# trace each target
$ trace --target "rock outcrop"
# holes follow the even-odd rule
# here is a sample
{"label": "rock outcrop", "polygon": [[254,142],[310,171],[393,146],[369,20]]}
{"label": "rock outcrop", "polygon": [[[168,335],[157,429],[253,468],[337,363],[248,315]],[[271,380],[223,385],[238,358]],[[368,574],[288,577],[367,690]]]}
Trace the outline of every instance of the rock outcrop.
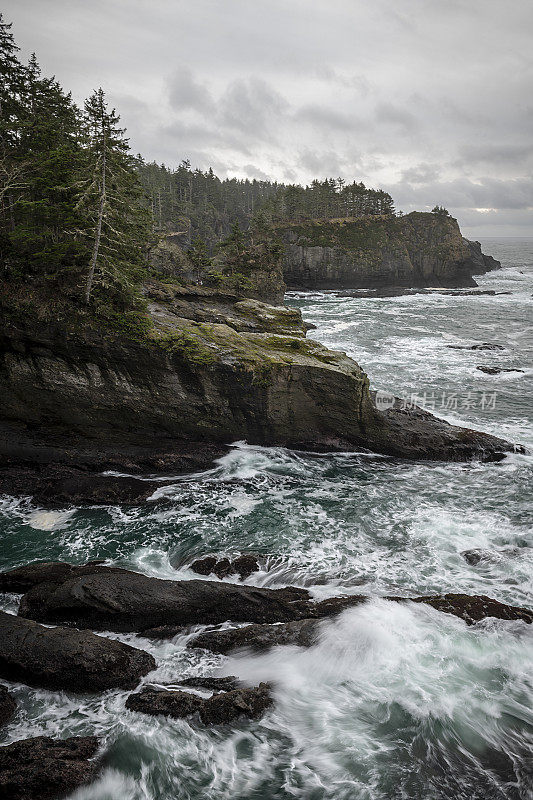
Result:
{"label": "rock outcrop", "polygon": [[318,289],[439,286],[444,287],[462,287],[477,286],[472,276],[502,266],[495,259],[482,253],[480,244],[463,238],[456,220],[450,216],[421,212],[413,212],[403,217],[383,216],[297,222],[280,225],[277,230],[284,243],[285,251],[283,263],[284,278],[289,289]]}
{"label": "rock outcrop", "polygon": [[304,619],[297,621],[278,624],[248,625],[237,628],[211,631],[207,631],[192,638],[187,644],[187,648],[198,648],[205,649],[218,654],[226,654],[239,649],[248,649],[256,651],[263,651],[279,645],[295,645],[307,647],[312,645],[316,639],[318,627],[318,619]]}
{"label": "rock outcrop", "polygon": [[206,624],[216,624],[229,620],[240,622],[279,622],[300,618],[310,596],[306,590],[290,587],[276,590],[204,580],[178,581],[162,580],[131,572],[119,572],[112,574],[95,573],[71,578],[59,583],[40,583],[28,591],[21,600],[19,612],[21,617],[51,624],[65,624],[85,628],[123,632],[138,632],[159,626]]}
{"label": "rock outcrop", "polygon": [[129,696],[126,702],[126,708],[146,714],[167,716],[177,719],[199,714],[201,720],[205,725],[226,724],[242,717],[253,719],[259,718],[273,703],[268,684],[262,683],[255,687],[246,688],[244,687],[218,691],[208,698],[175,689],[145,687],[138,692]]}
{"label": "rock outcrop", "polygon": [[[246,645],[246,636],[260,641],[262,636],[287,643],[310,638],[315,632],[305,622],[336,615],[370,599],[364,595],[347,595],[314,602],[307,590],[295,587],[272,589],[214,581],[168,581],[122,570],[115,572],[84,574],[34,585],[21,599],[18,618],[7,614],[0,615],[2,626],[16,644],[16,635],[22,635],[24,647],[31,635],[61,639],[61,629],[46,629],[31,622],[26,639],[23,618],[50,624],[63,624],[98,630],[111,630],[119,632],[149,632],[158,626],[174,635],[177,629],[195,625],[215,625],[226,621],[259,623],[251,628],[202,634],[196,640],[214,635],[224,642],[226,636],[237,646]],[[487,597],[456,594],[445,594],[413,598],[385,597],[391,601],[424,603],[472,622],[491,615],[501,619],[532,621],[532,614],[529,610],[504,604]],[[263,623],[294,623],[282,626],[265,627]],[[28,644],[30,654],[34,649],[38,638]],[[100,643],[108,641],[95,637]],[[70,646],[67,637],[63,640]]]}
{"label": "rock outcrop", "polygon": [[79,787],[90,782],[97,776],[98,764],[93,759],[97,752],[99,744],[97,737],[74,737],[62,740],[45,737],[39,737],[17,741],[7,746],[0,747],[0,796],[5,800],[57,800],[68,795]]}
{"label": "rock outcrop", "polygon": [[48,582],[60,583],[72,577],[76,577],[84,574],[128,572],[118,567],[106,566],[100,561],[92,561],[82,565],[74,565],[64,562],[34,562],[0,573],[0,592],[24,593],[37,584]]}
{"label": "rock outcrop", "polygon": [[39,503],[102,502],[137,502],[152,492],[154,485],[116,476],[108,481],[93,473],[107,468],[130,472],[165,470],[168,474],[205,467],[234,440],[265,445],[279,445],[317,451],[368,449],[399,457],[454,460],[499,459],[513,446],[495,438],[452,426],[421,411],[404,412],[397,405],[384,413],[375,407],[366,375],[354,360],[305,338],[305,328],[298,311],[195,289],[153,283],[146,287],[150,313],[120,327],[98,326],[95,319],[77,307],[66,305],[59,319],[50,317],[44,300],[32,315],[20,299],[6,307],[5,322],[0,338],[0,455],[5,463],[0,482],[1,492],[35,493]]}
{"label": "rock outcrop", "polygon": [[70,628],[49,628],[27,619],[0,611],[0,677],[34,686],[52,689],[64,689],[80,692],[102,691],[113,688],[129,689],[136,686],[141,678],[156,667],[155,661],[149,653],[117,641],[105,638],[86,630],[74,630]]}
{"label": "rock outcrop", "polygon": [[208,556],[194,561],[190,567],[192,571],[198,574],[206,576],[213,574],[220,578],[236,575],[243,581],[252,574],[260,569],[257,556],[253,554],[247,553],[239,556],[231,561],[228,558],[218,559],[214,556]]}

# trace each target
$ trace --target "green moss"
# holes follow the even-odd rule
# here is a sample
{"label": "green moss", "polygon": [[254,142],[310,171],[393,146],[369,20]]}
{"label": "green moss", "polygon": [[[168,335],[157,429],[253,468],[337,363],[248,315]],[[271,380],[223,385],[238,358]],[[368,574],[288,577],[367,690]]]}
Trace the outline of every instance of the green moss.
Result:
{"label": "green moss", "polygon": [[105,311],[98,316],[112,329],[124,335],[131,340],[142,342],[147,342],[150,331],[152,330],[153,324],[149,314],[145,311],[130,311],[122,313],[105,309]]}
{"label": "green moss", "polygon": [[164,334],[160,334],[151,341],[158,347],[166,352],[173,354],[177,354],[186,361],[198,365],[206,365],[215,363],[217,361],[216,354],[212,351],[202,342],[200,338],[186,331],[182,330]]}

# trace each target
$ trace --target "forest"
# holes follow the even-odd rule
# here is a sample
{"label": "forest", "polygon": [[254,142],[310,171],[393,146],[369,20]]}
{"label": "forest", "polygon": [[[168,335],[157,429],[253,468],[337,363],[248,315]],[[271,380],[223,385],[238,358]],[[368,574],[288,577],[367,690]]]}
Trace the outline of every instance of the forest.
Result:
{"label": "forest", "polygon": [[54,77],[44,77],[35,54],[24,64],[9,24],[0,15],[0,57],[3,80],[0,89],[0,273],[5,281],[34,282],[58,288],[75,301],[126,308],[141,303],[140,286],[151,270],[151,254],[165,236],[175,234],[197,276],[209,269],[215,274],[246,275],[250,264],[281,257],[275,234],[275,225],[292,220],[394,214],[392,199],[385,191],[368,189],[360,181],[347,184],[342,178],[317,180],[305,187],[268,181],[217,177],[212,170],[193,169],[186,159],[175,169],[134,156],[116,110],[110,107],[101,88],[96,89],[80,108]]}

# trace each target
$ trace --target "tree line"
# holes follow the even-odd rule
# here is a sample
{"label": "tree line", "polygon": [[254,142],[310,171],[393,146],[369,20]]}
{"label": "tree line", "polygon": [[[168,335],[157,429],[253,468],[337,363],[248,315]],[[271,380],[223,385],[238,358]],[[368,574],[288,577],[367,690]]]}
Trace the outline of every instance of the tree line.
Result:
{"label": "tree line", "polygon": [[3,276],[9,279],[31,279],[52,285],[60,284],[63,289],[87,303],[95,296],[106,302],[126,306],[132,304],[147,266],[147,251],[152,235],[150,213],[137,172],[137,159],[132,156],[124,130],[114,109],[108,108],[103,90],[98,88],[80,109],[54,78],[44,77],[34,54],[26,65],[20,61],[11,28],[0,15],[0,65],[2,76],[0,88],[0,257]]}
{"label": "tree line", "polygon": [[219,178],[210,170],[193,169],[186,159],[175,169],[133,155],[117,112],[109,106],[102,88],[96,89],[80,109],[56,79],[43,76],[35,54],[23,64],[10,27],[0,14],[0,276],[7,280],[32,281],[59,289],[79,302],[131,307],[140,301],[140,286],[150,270],[150,251],[161,236],[181,232],[181,241],[198,276],[215,262],[216,271],[245,275],[252,265],[279,257],[279,246],[272,232],[279,223],[295,220],[394,214],[392,198],[385,191],[366,188],[362,182],[347,184],[341,179],[314,180],[309,186],[287,185],[267,180]]}

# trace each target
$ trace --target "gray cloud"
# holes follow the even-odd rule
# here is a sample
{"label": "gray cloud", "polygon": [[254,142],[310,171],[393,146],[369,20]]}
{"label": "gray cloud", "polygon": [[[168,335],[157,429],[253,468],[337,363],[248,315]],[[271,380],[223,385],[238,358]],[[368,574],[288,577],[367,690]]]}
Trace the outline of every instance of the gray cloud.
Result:
{"label": "gray cloud", "polygon": [[179,111],[187,109],[194,109],[204,111],[209,108],[211,101],[210,94],[206,87],[195,78],[190,68],[186,66],[181,66],[171,77],[169,81],[169,90],[168,94],[171,107]]}
{"label": "gray cloud", "polygon": [[185,157],[203,169],[211,165],[219,173],[304,182],[334,174],[388,189],[403,210],[446,204],[464,226],[484,230],[525,230],[531,222],[533,158],[532,64],[530,36],[533,20],[531,0],[446,0],[374,0],[290,0],[226,0],[222,3],[205,0],[91,0],[4,0],[3,7],[25,56],[35,49],[47,74],[55,74],[80,103],[96,86],[102,85],[126,124],[134,151],[175,166]]}

